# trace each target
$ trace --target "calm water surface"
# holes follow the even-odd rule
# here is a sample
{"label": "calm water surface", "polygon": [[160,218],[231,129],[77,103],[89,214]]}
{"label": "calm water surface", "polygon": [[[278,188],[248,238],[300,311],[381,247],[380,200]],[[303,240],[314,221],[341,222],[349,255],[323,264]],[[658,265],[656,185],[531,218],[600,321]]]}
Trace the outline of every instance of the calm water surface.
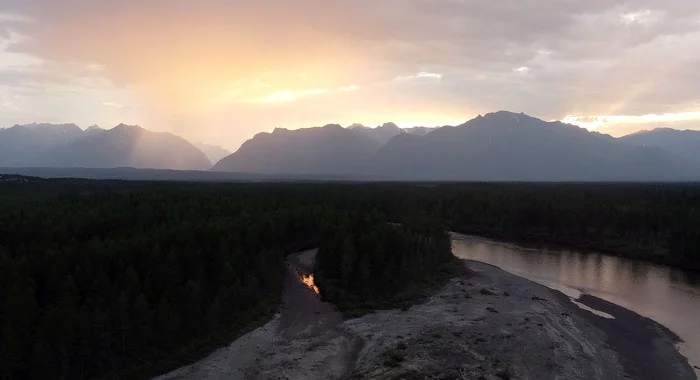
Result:
{"label": "calm water surface", "polygon": [[590,294],[614,303],[654,320],[670,329],[680,336],[686,342],[681,347],[681,352],[690,359],[691,365],[700,366],[700,275],[666,267],[593,252],[559,251],[525,248],[481,238],[461,235],[453,235],[453,253],[460,258],[479,261],[497,266],[509,272],[559,290],[575,298],[581,293]]}

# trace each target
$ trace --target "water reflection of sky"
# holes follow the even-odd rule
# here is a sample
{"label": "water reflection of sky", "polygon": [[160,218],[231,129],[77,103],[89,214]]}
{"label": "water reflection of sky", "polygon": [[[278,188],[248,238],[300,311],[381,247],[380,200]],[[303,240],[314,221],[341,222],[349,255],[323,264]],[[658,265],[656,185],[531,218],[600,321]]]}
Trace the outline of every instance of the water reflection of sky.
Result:
{"label": "water reflection of sky", "polygon": [[566,250],[558,251],[523,248],[479,238],[459,237],[453,241],[453,252],[458,257],[492,264],[517,275],[548,285],[564,286],[597,296],[653,319],[674,331],[686,341],[685,354],[690,357],[693,364],[700,366],[700,323],[696,320],[700,313],[700,278],[697,274],[648,263],[603,254],[578,252]]}

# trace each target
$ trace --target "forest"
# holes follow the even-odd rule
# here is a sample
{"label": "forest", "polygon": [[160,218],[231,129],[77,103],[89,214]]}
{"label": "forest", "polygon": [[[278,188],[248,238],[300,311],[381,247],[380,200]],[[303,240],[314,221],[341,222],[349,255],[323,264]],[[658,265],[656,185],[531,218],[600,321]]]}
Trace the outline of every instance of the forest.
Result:
{"label": "forest", "polygon": [[181,365],[228,341],[277,310],[285,267],[285,255],[310,247],[320,247],[317,270],[323,295],[340,304],[375,305],[405,290],[412,279],[430,275],[430,269],[450,260],[449,243],[444,229],[533,243],[552,243],[588,248],[700,271],[700,186],[691,184],[445,184],[395,183],[367,184],[337,183],[208,183],[47,180],[14,177],[0,182],[0,379],[26,379],[144,378]]}
{"label": "forest", "polygon": [[389,222],[378,214],[351,211],[326,222],[320,235],[314,271],[316,282],[325,298],[332,302],[348,315],[354,315],[383,306],[397,306],[414,298],[426,283],[435,282],[460,275],[465,266],[451,253],[451,242],[445,227],[429,218],[404,218],[400,224]]}

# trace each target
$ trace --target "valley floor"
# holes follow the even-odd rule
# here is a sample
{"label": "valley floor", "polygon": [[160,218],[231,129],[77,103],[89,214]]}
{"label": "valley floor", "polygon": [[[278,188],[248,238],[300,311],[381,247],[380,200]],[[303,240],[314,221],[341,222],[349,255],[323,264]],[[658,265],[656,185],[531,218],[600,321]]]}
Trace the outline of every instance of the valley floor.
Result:
{"label": "valley floor", "polygon": [[591,296],[585,296],[576,301],[604,313],[595,314],[579,307],[563,294],[486,264],[470,261],[464,263],[471,269],[464,276],[453,279],[425,302],[405,310],[389,310],[372,313],[359,318],[344,320],[332,305],[322,302],[316,294],[299,280],[299,272],[307,272],[313,262],[313,250],[290,257],[282,308],[271,321],[197,363],[157,378],[163,380],[206,379],[326,379],[354,378],[361,379],[479,379],[697,379],[685,358],[676,349],[677,337],[664,327],[625,309]]}

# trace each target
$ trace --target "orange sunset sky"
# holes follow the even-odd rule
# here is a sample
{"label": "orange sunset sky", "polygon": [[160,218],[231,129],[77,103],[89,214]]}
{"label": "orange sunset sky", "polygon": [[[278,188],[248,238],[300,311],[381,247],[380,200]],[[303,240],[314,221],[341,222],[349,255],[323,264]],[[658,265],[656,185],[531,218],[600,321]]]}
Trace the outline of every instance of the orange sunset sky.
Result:
{"label": "orange sunset sky", "polygon": [[376,125],[392,120],[401,126],[456,124],[482,113],[505,109],[551,120],[563,120],[615,135],[664,126],[700,130],[700,4],[697,0],[636,1],[588,0],[501,0],[361,0],[346,2],[327,0],[192,1],[0,0],[0,127],[35,122],[73,122],[84,128],[95,123],[108,128],[120,123],[138,124],[152,130],[173,132],[193,141],[216,144],[233,150],[253,134],[278,127],[295,128],[331,123]]}

